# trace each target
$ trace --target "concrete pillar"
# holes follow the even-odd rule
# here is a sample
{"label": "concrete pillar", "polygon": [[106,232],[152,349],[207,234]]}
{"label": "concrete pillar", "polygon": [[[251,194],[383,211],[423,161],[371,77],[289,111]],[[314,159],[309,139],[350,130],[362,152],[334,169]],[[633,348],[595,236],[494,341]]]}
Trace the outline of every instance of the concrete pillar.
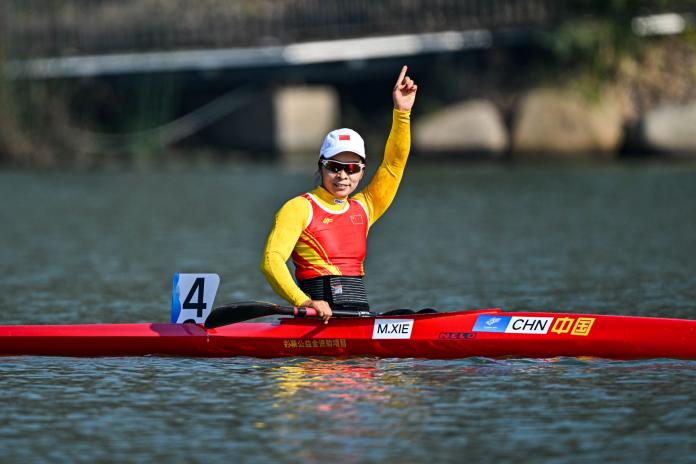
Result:
{"label": "concrete pillar", "polygon": [[324,86],[297,86],[280,88],[275,92],[273,104],[274,108],[275,130],[274,138],[278,152],[284,161],[303,161],[316,160],[324,137],[329,131],[338,127],[340,106],[337,93],[332,87]]}

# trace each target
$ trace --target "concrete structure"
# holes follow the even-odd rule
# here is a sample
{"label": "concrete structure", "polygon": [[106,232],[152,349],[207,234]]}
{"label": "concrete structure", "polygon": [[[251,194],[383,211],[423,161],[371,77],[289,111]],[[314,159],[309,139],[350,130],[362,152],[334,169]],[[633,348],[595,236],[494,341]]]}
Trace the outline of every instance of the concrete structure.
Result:
{"label": "concrete structure", "polygon": [[659,153],[671,155],[676,155],[696,159],[696,102],[690,105],[663,105],[647,112],[642,120],[640,137],[647,147]]}
{"label": "concrete structure", "polygon": [[283,87],[275,92],[273,105],[274,109],[276,150],[287,160],[292,160],[297,158],[306,159],[316,159],[324,136],[331,130],[337,128],[339,121],[340,106],[337,93],[332,87],[324,86]]}
{"label": "concrete structure", "polygon": [[501,116],[496,107],[490,102],[483,100],[474,100],[459,103],[448,107],[419,119],[415,125],[414,132],[414,148],[425,155],[441,153],[474,154],[484,154],[501,155],[508,149],[508,134]]}
{"label": "concrete structure", "polygon": [[580,95],[548,89],[539,89],[530,92],[524,97],[517,111],[513,134],[513,154],[525,156],[548,155],[552,154],[557,157],[597,154],[612,156],[616,153],[623,139],[623,118],[619,103],[608,94],[594,102]]}

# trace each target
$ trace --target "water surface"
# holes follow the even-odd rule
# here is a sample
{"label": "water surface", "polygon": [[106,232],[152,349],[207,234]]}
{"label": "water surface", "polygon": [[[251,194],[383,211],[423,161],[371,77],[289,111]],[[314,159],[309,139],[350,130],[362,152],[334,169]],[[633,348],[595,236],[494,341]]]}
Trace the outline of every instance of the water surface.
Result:
{"label": "water surface", "polygon": [[[696,451],[696,363],[687,361],[523,360],[305,359],[70,358],[8,357],[0,359],[0,462],[222,462],[235,458],[243,462],[463,462],[533,461],[558,462],[693,462]],[[367,286],[374,309],[435,307],[445,310],[491,307],[520,310],[551,310],[696,318],[696,167],[681,165],[516,166],[512,165],[413,165],[407,173],[396,203],[370,232]],[[172,272],[218,272],[222,280],[217,302],[254,299],[278,301],[258,271],[259,254],[274,213],[286,199],[311,187],[312,173],[291,173],[270,165],[160,173],[44,173],[0,172],[1,268],[0,324],[167,321]]]}

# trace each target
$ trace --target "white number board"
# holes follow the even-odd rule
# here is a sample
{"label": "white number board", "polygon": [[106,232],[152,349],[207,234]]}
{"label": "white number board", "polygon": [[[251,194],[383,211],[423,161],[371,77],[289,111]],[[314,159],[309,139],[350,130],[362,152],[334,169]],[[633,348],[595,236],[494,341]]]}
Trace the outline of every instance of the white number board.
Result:
{"label": "white number board", "polygon": [[214,301],[218,288],[220,280],[218,274],[185,274],[175,273],[173,280],[172,302],[171,313],[171,322],[176,323],[180,323],[191,321],[198,323],[203,323],[213,309]]}

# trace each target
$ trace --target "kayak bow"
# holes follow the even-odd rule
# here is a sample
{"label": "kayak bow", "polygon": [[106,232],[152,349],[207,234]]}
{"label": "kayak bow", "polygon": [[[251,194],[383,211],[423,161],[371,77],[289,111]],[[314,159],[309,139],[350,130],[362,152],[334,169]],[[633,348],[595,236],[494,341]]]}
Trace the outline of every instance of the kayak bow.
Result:
{"label": "kayak bow", "polygon": [[97,356],[131,356],[152,355],[206,357],[250,356],[263,358],[294,356],[367,356],[448,359],[478,356],[495,358],[506,357],[546,358],[563,356],[620,359],[666,358],[696,359],[696,320],[541,312],[502,312],[500,308],[442,313],[388,316],[333,318],[327,325],[316,319],[285,318],[272,322],[240,323],[212,329],[195,324],[162,323],[0,326],[0,355]]}

